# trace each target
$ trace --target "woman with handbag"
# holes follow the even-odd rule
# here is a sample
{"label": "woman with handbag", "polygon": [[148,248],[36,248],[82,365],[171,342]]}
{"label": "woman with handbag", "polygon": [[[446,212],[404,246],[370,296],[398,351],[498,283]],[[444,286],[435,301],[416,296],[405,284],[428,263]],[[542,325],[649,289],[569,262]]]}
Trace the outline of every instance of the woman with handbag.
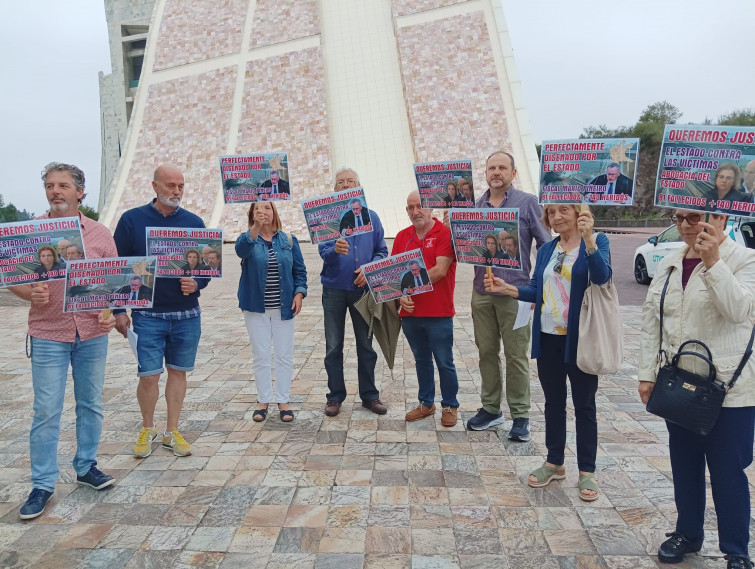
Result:
{"label": "woman with handbag", "polygon": [[557,238],[540,247],[532,280],[528,286],[516,287],[490,275],[485,276],[485,291],[504,293],[523,301],[535,303],[532,339],[532,357],[537,359],[538,375],[545,397],[546,446],[548,450],[546,462],[529,475],[528,485],[537,488],[546,486],[553,480],[565,478],[564,453],[566,442],[566,376],[570,380],[576,419],[577,457],[579,472],[579,497],[585,501],[597,500],[599,489],[594,479],[597,444],[597,426],[595,396],[598,384],[598,375],[586,373],[576,365],[580,310],[584,294],[590,280],[597,285],[607,284],[612,275],[608,237],[602,234],[593,234],[593,218],[587,206],[549,204],[544,206],[543,220],[546,227],[560,234]]}
{"label": "woman with handbag", "polygon": [[274,202],[256,202],[251,205],[248,215],[249,230],[238,237],[236,244],[236,253],[242,260],[242,269],[238,291],[239,306],[242,310],[249,335],[253,358],[253,367],[258,393],[258,405],[252,416],[253,420],[259,422],[265,420],[269,404],[273,401],[272,378],[272,354],[275,353],[275,398],[282,422],[290,422],[295,418],[289,404],[293,362],[294,318],[301,310],[303,300],[307,292],[307,273],[297,238],[283,232],[280,220]]}
{"label": "woman with handbag", "polygon": [[[669,450],[677,512],[676,528],[658,550],[659,561],[667,563],[680,562],[685,554],[700,551],[703,542],[706,489],[705,468],[707,463],[718,524],[719,548],[727,557],[729,569],[749,569],[753,567],[748,555],[750,516],[750,497],[748,479],[744,471],[752,462],[755,425],[755,359],[745,357],[755,322],[755,252],[737,244],[724,234],[729,216],[707,214],[696,211],[676,210],[673,219],[686,246],[670,254],[661,261],[644,303],[638,375],[641,401],[647,404],[652,395],[653,412],[660,412],[658,401],[666,395],[672,382],[655,385],[657,374],[678,367],[686,373],[710,377],[709,365],[701,355],[677,357],[671,366],[666,361],[681,351],[690,351],[683,344],[691,339],[709,349],[716,380],[725,383],[736,382],[725,395],[710,427],[694,433],[691,424],[684,426],[668,420]],[[698,391],[690,382],[678,386],[687,392],[669,400],[672,404],[681,397]],[[697,419],[706,409],[696,408],[687,414]]]}

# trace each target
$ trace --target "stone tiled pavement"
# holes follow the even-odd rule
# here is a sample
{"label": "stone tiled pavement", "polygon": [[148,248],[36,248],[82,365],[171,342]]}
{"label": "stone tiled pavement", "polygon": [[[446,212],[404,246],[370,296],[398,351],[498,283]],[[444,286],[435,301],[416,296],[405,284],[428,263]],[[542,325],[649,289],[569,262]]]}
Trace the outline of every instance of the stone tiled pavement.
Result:
{"label": "stone tiled pavement", "polygon": [[[620,374],[601,379],[598,395],[599,446],[597,478],[602,490],[599,500],[590,504],[579,501],[571,410],[566,479],[539,490],[526,486],[526,474],[544,461],[543,398],[532,364],[532,442],[515,444],[506,439],[509,421],[497,430],[474,432],[440,426],[440,416],[407,425],[402,416],[416,403],[416,381],[410,349],[402,337],[392,373],[380,357],[377,370],[382,399],[390,406],[387,416],[375,416],[355,402],[356,362],[353,341],[347,333],[346,372],[350,394],[338,418],[323,416],[327,384],[322,362],[325,349],[318,274],[320,265],[314,246],[304,245],[311,291],[297,320],[292,406],[298,415],[292,424],[283,424],[274,410],[263,425],[250,420],[256,399],[248,338],[235,300],[239,268],[231,246],[226,246],[225,278],[212,283],[202,296],[203,334],[195,372],[191,373],[180,429],[193,446],[193,456],[179,459],[158,446],[146,460],[133,459],[130,449],[141,423],[135,396],[135,363],[124,339],[112,333],[105,390],[105,419],[99,467],[117,477],[117,486],[103,492],[76,486],[70,463],[75,446],[74,403],[69,381],[59,451],[61,474],[52,502],[39,520],[24,523],[18,519],[18,509],[30,490],[28,435],[31,419],[30,365],[24,354],[26,308],[3,290],[0,296],[6,356],[0,364],[0,567],[143,567],[442,568],[656,568],[654,553],[675,519],[664,423],[647,414],[638,400],[635,383],[639,308],[624,307],[626,362]],[[465,265],[458,270],[455,360],[459,371],[461,414],[466,421],[478,408],[480,382],[469,307],[471,268]],[[709,495],[708,533],[702,553],[677,567],[722,568]],[[165,406],[161,399],[157,414],[164,422]]]}

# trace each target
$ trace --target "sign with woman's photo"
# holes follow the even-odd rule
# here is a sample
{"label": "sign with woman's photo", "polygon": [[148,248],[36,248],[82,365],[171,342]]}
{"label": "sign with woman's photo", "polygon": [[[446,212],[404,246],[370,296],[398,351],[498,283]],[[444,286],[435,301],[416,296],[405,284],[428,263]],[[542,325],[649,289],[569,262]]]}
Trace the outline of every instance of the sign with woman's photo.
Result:
{"label": "sign with woman's photo", "polygon": [[39,219],[19,222],[0,224],[0,281],[3,287],[65,278],[67,259],[83,259],[85,255],[79,217],[69,218]]}
{"label": "sign with woman's photo", "polygon": [[213,277],[217,278],[222,276],[222,230],[205,228],[182,228],[148,227],[146,231],[147,254],[157,258],[156,276],[173,278],[192,277]]}
{"label": "sign with woman's photo", "polygon": [[505,209],[487,209],[453,209],[449,211],[450,226],[457,262],[508,269],[521,270],[519,242],[519,208]]}
{"label": "sign with woman's photo", "polygon": [[385,258],[362,266],[363,272],[373,297],[377,303],[385,302],[403,296],[411,296],[431,291],[433,287],[420,250],[416,249],[409,252]]}
{"label": "sign with woman's photo", "polygon": [[101,258],[90,260],[77,260],[68,262],[64,303],[64,312],[78,312],[118,308],[152,308],[153,304],[156,257],[118,257],[116,258]]}
{"label": "sign with woman's photo", "polygon": [[675,125],[665,127],[656,183],[655,205],[661,207],[719,212],[739,216],[755,217],[754,193],[755,189],[755,127]]}
{"label": "sign with woman's photo", "polygon": [[539,193],[539,201],[543,204],[553,203],[564,204],[586,203],[597,205],[632,205],[636,182],[637,166],[640,138],[621,138],[619,139],[583,139],[543,141],[541,148],[541,167]]}
{"label": "sign with woman's photo", "polygon": [[317,244],[372,231],[372,225],[362,186],[327,194],[302,202],[302,208],[312,244]]}
{"label": "sign with woman's photo", "polygon": [[289,172],[287,152],[276,153],[241,155],[228,155],[219,157],[224,199],[224,203],[245,203],[259,201],[271,201],[290,200]]}
{"label": "sign with woman's photo", "polygon": [[459,160],[457,161],[414,164],[414,170],[420,195],[421,204],[423,208],[474,208],[475,202],[472,178],[472,164],[470,160]]}

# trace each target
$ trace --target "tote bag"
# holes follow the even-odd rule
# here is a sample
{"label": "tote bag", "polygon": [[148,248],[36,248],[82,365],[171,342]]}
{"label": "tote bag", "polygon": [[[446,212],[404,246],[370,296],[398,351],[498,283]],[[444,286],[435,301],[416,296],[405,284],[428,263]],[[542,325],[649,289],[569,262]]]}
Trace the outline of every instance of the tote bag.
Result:
{"label": "tote bag", "polygon": [[620,309],[617,290],[611,279],[605,285],[598,285],[591,282],[585,292],[581,307],[579,322],[579,330],[577,350],[577,365],[579,369],[587,373],[597,375],[613,374],[618,372],[623,360],[623,344]]}

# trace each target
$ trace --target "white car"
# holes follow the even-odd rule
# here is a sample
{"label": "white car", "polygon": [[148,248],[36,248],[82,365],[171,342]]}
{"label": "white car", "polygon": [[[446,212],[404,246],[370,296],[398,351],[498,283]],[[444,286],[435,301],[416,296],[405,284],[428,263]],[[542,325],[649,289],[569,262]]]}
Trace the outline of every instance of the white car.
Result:
{"label": "white car", "polygon": [[[635,251],[634,258],[634,274],[636,282],[640,284],[649,284],[654,276],[659,262],[671,252],[684,246],[676,226],[672,225],[659,234],[649,238],[647,243],[638,247]],[[730,218],[727,227],[727,234],[740,244],[750,248],[755,248],[755,219]]]}

